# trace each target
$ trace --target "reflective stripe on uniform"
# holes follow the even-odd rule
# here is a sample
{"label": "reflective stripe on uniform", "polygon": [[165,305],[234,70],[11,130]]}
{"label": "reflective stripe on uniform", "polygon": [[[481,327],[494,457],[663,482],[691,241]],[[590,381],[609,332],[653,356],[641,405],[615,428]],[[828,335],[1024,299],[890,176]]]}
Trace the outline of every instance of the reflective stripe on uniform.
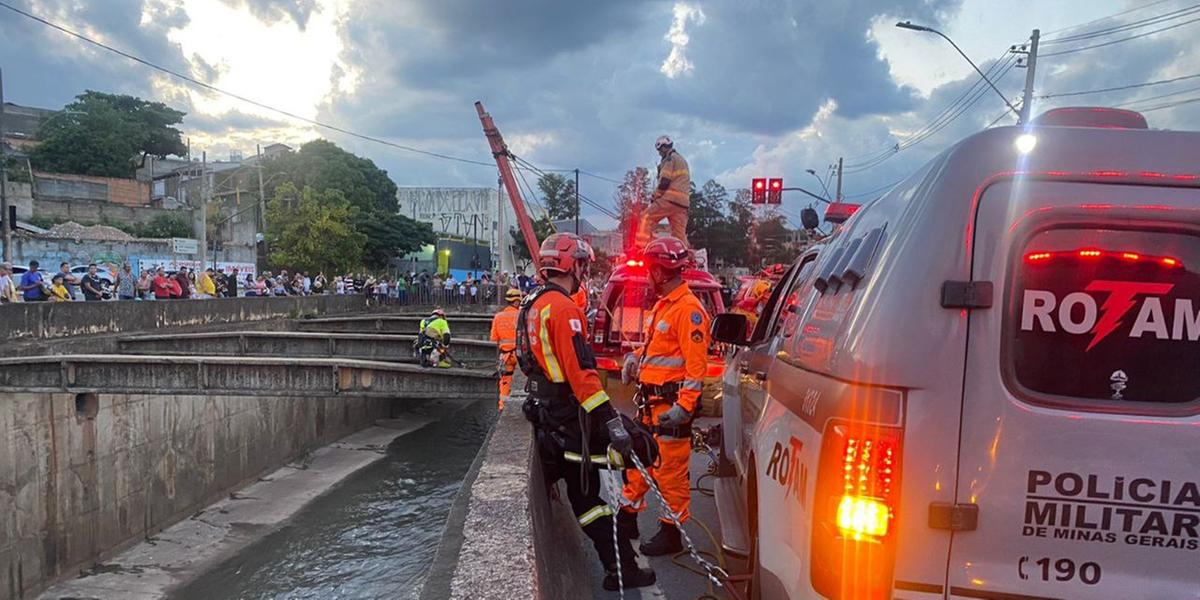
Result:
{"label": "reflective stripe on uniform", "polygon": [[517,343],[515,338],[502,338],[497,341],[497,345],[513,344]]}
{"label": "reflective stripe on uniform", "polygon": [[612,515],[614,510],[606,504],[603,504],[592,509],[586,512],[577,518],[581,526],[586,526],[599,518]]}
{"label": "reflective stripe on uniform", "polygon": [[681,389],[698,390],[703,390],[703,382],[699,380],[685,379],[681,385]]}
{"label": "reflective stripe on uniform", "polygon": [[647,356],[641,362],[641,366],[676,367],[685,367],[685,359],[682,357],[656,356]]}
{"label": "reflective stripe on uniform", "polygon": [[566,382],[562,370],[554,354],[551,342],[548,333],[548,322],[551,308],[548,304],[540,312],[540,330],[539,335],[542,349],[546,364],[547,375],[551,382],[560,383]]}
{"label": "reflective stripe on uniform", "polygon": [[[624,468],[624,461],[619,453],[614,451],[606,455],[589,455],[589,461],[594,465],[602,465],[611,467],[615,469]],[[571,451],[564,451],[564,459],[569,462],[578,463],[582,463],[582,455]]]}
{"label": "reflective stripe on uniform", "polygon": [[590,413],[596,408],[606,402],[610,399],[604,390],[599,390],[593,394],[586,400],[582,404],[582,406],[586,412]]}

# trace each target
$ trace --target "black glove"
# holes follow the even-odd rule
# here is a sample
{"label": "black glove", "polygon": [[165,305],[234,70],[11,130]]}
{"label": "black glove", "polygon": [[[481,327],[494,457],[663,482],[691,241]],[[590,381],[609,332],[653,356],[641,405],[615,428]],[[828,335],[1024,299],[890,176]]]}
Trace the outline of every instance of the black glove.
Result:
{"label": "black glove", "polygon": [[610,441],[610,445],[617,451],[623,455],[627,455],[632,449],[632,440],[630,435],[620,417],[616,416],[606,422],[607,429]]}

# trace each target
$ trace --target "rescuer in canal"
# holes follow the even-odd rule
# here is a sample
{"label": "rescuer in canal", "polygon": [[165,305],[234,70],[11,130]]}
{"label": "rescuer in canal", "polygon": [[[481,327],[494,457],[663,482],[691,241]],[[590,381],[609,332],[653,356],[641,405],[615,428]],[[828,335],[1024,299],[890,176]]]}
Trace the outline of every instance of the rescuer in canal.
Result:
{"label": "rescuer in canal", "polygon": [[[653,291],[658,298],[643,336],[646,341],[640,350],[626,356],[621,379],[627,383],[636,380],[639,418],[655,434],[661,455],[661,465],[650,471],[670,509],[681,524],[689,518],[690,494],[689,461],[691,449],[692,419],[699,403],[708,362],[709,334],[709,317],[699,300],[682,279],[683,270],[690,262],[688,247],[680,240],[672,237],[660,237],[646,245],[643,256]],[[636,511],[645,509],[644,497],[650,486],[638,471],[629,469],[624,494],[633,509],[623,508],[617,520],[621,529],[637,533]],[[662,517],[658,532],[639,547],[646,556],[670,555],[683,549],[680,532],[672,520]]]}
{"label": "rescuer in canal", "polygon": [[636,247],[644,248],[651,239],[655,227],[664,217],[668,220],[671,236],[687,245],[686,237],[691,187],[691,181],[689,167],[685,159],[674,148],[672,140],[664,135],[656,140],[655,147],[662,159],[658,167],[657,187],[652,195],[649,205],[644,210],[636,236]]}
{"label": "rescuer in canal", "polygon": [[590,539],[606,571],[603,585],[606,590],[618,590],[617,565],[624,588],[651,586],[656,580],[654,571],[640,568],[627,531],[619,531],[614,544],[612,507],[601,497],[600,468],[620,469],[624,464],[619,455],[639,446],[603,389],[587,339],[585,315],[570,297],[586,279],[587,270],[594,257],[591,247],[575,234],[559,233],[549,236],[540,247],[537,270],[546,283],[522,303],[517,322],[517,341],[520,367],[528,377],[529,398],[522,409],[532,423],[548,489],[561,478],[566,481],[568,499],[582,529]]}
{"label": "rescuer in canal", "polygon": [[450,328],[445,316],[445,312],[440,308],[435,308],[431,313],[431,315],[420,322],[417,342],[421,365],[427,367],[448,368],[452,366],[448,350],[450,342]]}
{"label": "rescuer in canal", "polygon": [[518,306],[522,297],[520,290],[513,288],[506,291],[505,298],[507,305],[493,317],[490,334],[490,339],[498,345],[499,400],[499,410],[504,410],[506,402],[510,396],[514,371],[517,365],[516,346],[516,333]]}

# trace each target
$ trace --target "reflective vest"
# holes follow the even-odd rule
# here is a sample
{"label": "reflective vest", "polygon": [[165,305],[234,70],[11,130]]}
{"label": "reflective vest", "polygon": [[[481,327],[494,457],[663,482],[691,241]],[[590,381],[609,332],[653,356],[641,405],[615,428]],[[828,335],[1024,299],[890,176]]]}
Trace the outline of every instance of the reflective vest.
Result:
{"label": "reflective vest", "polygon": [[495,315],[492,321],[490,335],[490,340],[497,343],[499,351],[503,353],[513,352],[516,348],[517,317],[519,313],[518,307],[509,305]]}
{"label": "reflective vest", "polygon": [[436,341],[448,342],[450,331],[448,323],[444,318],[436,316],[431,316],[422,320],[420,324],[419,334]]}
{"label": "reflective vest", "polygon": [[691,291],[686,283],[682,283],[677,288],[658,300],[653,308],[644,336],[647,341],[640,352],[639,383],[658,386],[669,384],[677,384],[679,388],[676,401],[685,409],[694,414],[699,401],[707,368],[710,341],[709,334],[709,317],[700,301]]}
{"label": "reflective vest", "polygon": [[[589,413],[610,400],[603,388],[587,339],[585,318],[583,313],[562,288],[548,283],[523,304],[518,317],[518,348],[522,370],[530,376],[531,392],[536,397],[546,396],[548,400],[561,400],[565,397],[570,397]],[[534,388],[544,382],[548,389]]]}

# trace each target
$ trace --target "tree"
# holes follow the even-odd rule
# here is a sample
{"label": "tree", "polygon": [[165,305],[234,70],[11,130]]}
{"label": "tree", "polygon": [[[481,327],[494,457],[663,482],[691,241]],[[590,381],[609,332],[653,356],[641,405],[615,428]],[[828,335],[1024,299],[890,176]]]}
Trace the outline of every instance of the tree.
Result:
{"label": "tree", "polygon": [[318,191],[308,185],[299,191],[291,182],[276,186],[274,198],[268,203],[267,214],[268,228],[269,262],[272,268],[289,268],[311,273],[324,272],[330,274],[346,272],[358,268],[362,263],[368,236],[356,230],[353,224],[359,210],[347,201],[343,194],[336,190]]}
{"label": "tree", "polygon": [[538,180],[537,186],[542,196],[542,200],[551,220],[573,219],[576,213],[575,183],[561,175],[553,173],[543,174]]}
{"label": "tree", "polygon": [[729,243],[729,228],[725,226],[727,221],[724,209],[728,201],[728,195],[724,187],[710,179],[701,190],[692,189],[690,199],[688,229],[687,233],[691,247],[709,250],[710,259],[714,259],[718,255],[728,254],[721,248]]}
{"label": "tree", "polygon": [[[533,245],[537,246],[548,237],[557,232],[548,216],[532,222],[535,234],[538,238]],[[524,237],[518,226],[510,229],[511,238],[516,241],[515,254],[518,260],[528,261],[532,261],[527,245],[524,241]]]}
{"label": "tree", "polygon": [[614,200],[617,207],[619,219],[619,228],[623,236],[623,246],[626,252],[630,250],[634,242],[639,219],[643,205],[648,201],[652,184],[648,171],[641,166],[627,172],[623,177],[623,181],[614,194]]}
{"label": "tree", "polygon": [[150,102],[131,96],[88,91],[78,97],[61,112],[50,117],[42,123],[38,134],[42,141],[32,152],[31,160],[38,169],[46,171],[97,176],[127,178],[133,177],[137,166],[135,158],[143,165],[147,156],[165,157],[171,155],[184,155],[187,150],[180,131],[173,126],[181,123],[185,113],[156,102]]}
{"label": "tree", "polygon": [[298,189],[310,187],[316,192],[337,191],[352,206],[356,208],[352,223],[356,230],[366,235],[367,241],[363,253],[364,264],[371,269],[385,269],[394,258],[406,255],[436,241],[436,236],[430,225],[398,214],[397,187],[385,170],[379,168],[370,160],[355,155],[342,149],[330,141],[319,139],[304,144],[298,151],[277,156],[265,163],[263,177],[272,182],[266,193],[271,197],[279,187],[289,184]]}
{"label": "tree", "polygon": [[790,243],[791,232],[786,226],[784,216],[773,214],[762,220],[756,228],[756,237],[761,248],[761,260],[763,265],[778,263],[789,263],[796,258],[797,253]]}

